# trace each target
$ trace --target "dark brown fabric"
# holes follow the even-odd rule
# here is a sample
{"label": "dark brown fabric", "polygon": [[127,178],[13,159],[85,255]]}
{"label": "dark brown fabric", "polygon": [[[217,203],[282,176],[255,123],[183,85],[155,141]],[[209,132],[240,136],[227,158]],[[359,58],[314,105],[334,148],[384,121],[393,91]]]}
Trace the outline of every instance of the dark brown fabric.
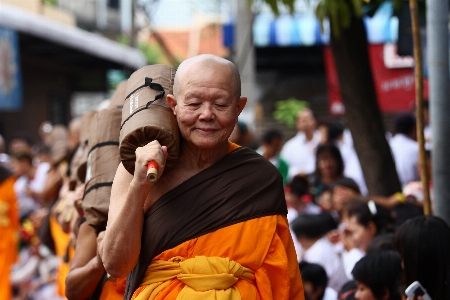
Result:
{"label": "dark brown fabric", "polygon": [[111,189],[112,184],[117,168],[120,163],[119,148],[119,132],[121,117],[121,108],[113,107],[99,111],[96,115],[96,120],[91,122],[91,130],[92,134],[89,137],[89,142],[90,148],[87,160],[86,183],[82,205],[88,224],[92,226],[99,232],[105,229],[106,225],[109,208]]}
{"label": "dark brown fabric", "polygon": [[[120,131],[120,152],[121,160],[125,168],[130,174],[134,174],[135,162],[135,152],[136,148],[143,146],[154,140],[158,140],[163,145],[167,146],[168,150],[167,167],[170,168],[172,162],[178,157],[179,151],[180,136],[177,121],[172,111],[168,106],[166,100],[166,96],[173,93],[173,84],[175,73],[175,69],[164,65],[150,65],[142,68],[133,73],[127,81],[126,90],[126,96],[130,95],[125,101],[122,112],[122,127]],[[159,99],[147,106],[150,101],[153,101],[160,92],[147,86],[140,88],[145,82],[146,77],[151,78],[153,83],[157,83],[161,85],[165,92],[163,97]]]}
{"label": "dark brown fabric", "polygon": [[252,150],[245,148],[240,148],[227,155],[214,165],[181,184],[158,199],[145,215],[141,248],[141,253],[137,264],[128,277],[125,299],[130,299],[133,293],[141,282],[147,268],[155,256],[184,242],[209,233],[224,227],[244,221],[270,215],[287,214],[282,178],[277,169],[267,160]]}

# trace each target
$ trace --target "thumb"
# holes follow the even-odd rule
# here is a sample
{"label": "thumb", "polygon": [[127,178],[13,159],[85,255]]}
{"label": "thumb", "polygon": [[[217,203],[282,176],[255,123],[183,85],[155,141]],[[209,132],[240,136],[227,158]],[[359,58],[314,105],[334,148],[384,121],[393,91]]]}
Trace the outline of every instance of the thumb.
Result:
{"label": "thumb", "polygon": [[164,160],[166,160],[168,156],[168,153],[167,146],[161,146],[163,152],[164,158]]}

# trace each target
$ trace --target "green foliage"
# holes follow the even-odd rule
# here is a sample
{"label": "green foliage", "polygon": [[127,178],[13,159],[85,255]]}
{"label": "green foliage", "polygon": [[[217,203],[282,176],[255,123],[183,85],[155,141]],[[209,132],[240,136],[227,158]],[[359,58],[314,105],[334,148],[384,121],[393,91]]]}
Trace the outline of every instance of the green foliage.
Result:
{"label": "green foliage", "polygon": [[156,64],[161,63],[161,56],[162,52],[159,46],[155,45],[152,45],[148,43],[139,43],[138,48],[142,51],[146,58],[148,64]]}
{"label": "green foliage", "polygon": [[293,127],[296,122],[296,118],[299,111],[308,107],[308,102],[300,100],[294,98],[290,98],[286,100],[280,100],[275,103],[276,108],[273,114],[274,119],[279,122],[285,124],[289,127]]}
{"label": "green foliage", "polygon": [[56,6],[57,4],[57,0],[43,0],[43,2],[52,6]]}
{"label": "green foliage", "polygon": [[274,14],[278,15],[279,13],[279,5],[283,5],[288,7],[290,12],[293,13],[294,11],[294,4],[295,0],[264,0],[264,2],[268,4],[271,8],[274,13]]}
{"label": "green foliage", "polygon": [[130,43],[130,37],[126,35],[122,34],[123,35],[119,35],[116,39],[117,42],[123,45],[129,45]]}

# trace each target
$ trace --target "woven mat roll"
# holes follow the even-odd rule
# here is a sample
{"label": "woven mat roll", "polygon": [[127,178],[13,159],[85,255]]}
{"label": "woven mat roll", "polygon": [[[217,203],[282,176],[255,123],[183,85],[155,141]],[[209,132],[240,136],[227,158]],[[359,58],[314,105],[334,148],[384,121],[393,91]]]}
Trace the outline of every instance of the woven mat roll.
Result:
{"label": "woven mat roll", "polygon": [[105,229],[106,225],[110,201],[111,187],[117,168],[120,163],[119,148],[119,131],[121,120],[121,109],[115,107],[100,110],[91,122],[89,140],[90,148],[87,159],[86,182],[82,205],[87,222],[99,232]]}
{"label": "woven mat roll", "polygon": [[180,136],[177,121],[172,111],[168,106],[166,100],[166,94],[173,94],[173,85],[175,73],[175,69],[164,65],[150,65],[142,68],[133,73],[127,81],[126,92],[127,98],[125,101],[122,112],[122,123],[120,133],[120,154],[121,160],[125,168],[130,174],[134,174],[135,162],[135,152],[136,148],[143,146],[154,140],[158,140],[161,145],[167,146],[168,152],[166,167],[169,169],[179,154]]}

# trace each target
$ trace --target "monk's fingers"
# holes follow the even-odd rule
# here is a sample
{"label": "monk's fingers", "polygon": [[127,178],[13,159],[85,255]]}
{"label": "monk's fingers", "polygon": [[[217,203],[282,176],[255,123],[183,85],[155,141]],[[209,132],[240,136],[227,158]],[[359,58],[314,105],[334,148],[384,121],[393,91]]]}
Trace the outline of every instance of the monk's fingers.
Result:
{"label": "monk's fingers", "polygon": [[136,163],[139,164],[135,167],[146,167],[150,161],[155,161],[162,168],[165,164],[165,160],[167,156],[167,149],[165,146],[161,146],[158,141],[155,140],[142,147],[138,147],[135,152],[136,154]]}

